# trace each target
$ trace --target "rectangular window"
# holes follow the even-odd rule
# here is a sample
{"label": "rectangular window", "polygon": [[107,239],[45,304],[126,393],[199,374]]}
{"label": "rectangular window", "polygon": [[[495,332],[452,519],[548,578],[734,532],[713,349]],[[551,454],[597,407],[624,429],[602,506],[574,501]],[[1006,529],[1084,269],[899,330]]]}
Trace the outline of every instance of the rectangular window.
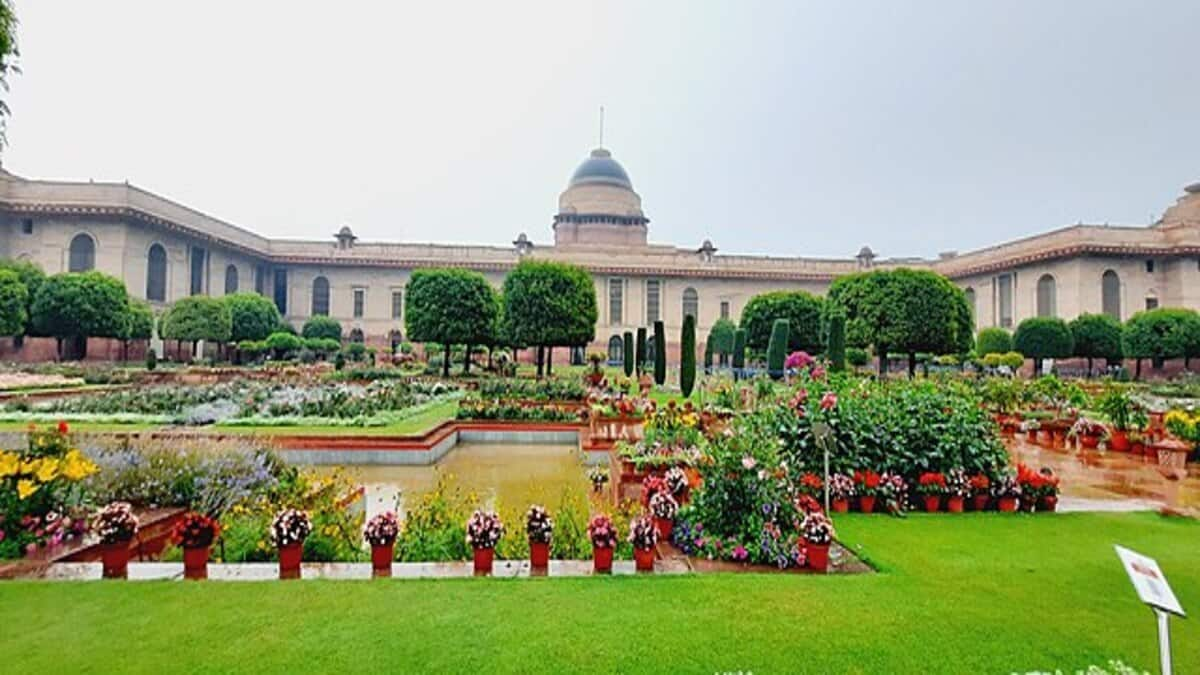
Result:
{"label": "rectangular window", "polygon": [[401,320],[403,313],[403,292],[398,290],[393,290],[391,297],[391,315],[392,319]]}
{"label": "rectangular window", "polygon": [[1145,309],[1150,310],[1158,308],[1159,304],[1157,297],[1146,297],[1145,300]]}
{"label": "rectangular window", "polygon": [[362,318],[364,313],[365,297],[365,288],[355,288],[353,291],[353,318]]}
{"label": "rectangular window", "polygon": [[23,234],[29,235],[33,234],[33,228],[34,224],[32,219],[27,218],[22,221],[22,230]]}
{"label": "rectangular window", "polygon": [[268,273],[266,265],[256,265],[255,272],[255,292],[261,295],[265,295]]}
{"label": "rectangular window", "polygon": [[207,262],[207,253],[205,249],[198,247],[192,247],[190,259],[190,295],[198,295],[205,292],[205,269]]}
{"label": "rectangular window", "polygon": [[730,313],[730,305],[729,301],[720,301],[720,318],[725,319],[729,319]]}
{"label": "rectangular window", "polygon": [[1154,273],[1155,269],[1155,262],[1152,258],[1145,261],[1145,268],[1147,273]]}
{"label": "rectangular window", "polygon": [[624,283],[622,279],[610,279],[608,284],[609,288],[609,323],[612,325],[618,325],[622,323],[623,302],[623,289]]}
{"label": "rectangular window", "polygon": [[652,324],[660,319],[660,307],[661,285],[659,280],[646,280],[646,304],[647,324]]}
{"label": "rectangular window", "polygon": [[1006,274],[996,277],[998,315],[998,322],[1001,327],[1006,328],[1012,327],[1013,323],[1013,311],[1014,279],[1012,274]]}
{"label": "rectangular window", "polygon": [[281,314],[286,316],[288,309],[288,284],[287,271],[284,269],[276,269],[274,272],[273,285],[273,294],[275,303]]}

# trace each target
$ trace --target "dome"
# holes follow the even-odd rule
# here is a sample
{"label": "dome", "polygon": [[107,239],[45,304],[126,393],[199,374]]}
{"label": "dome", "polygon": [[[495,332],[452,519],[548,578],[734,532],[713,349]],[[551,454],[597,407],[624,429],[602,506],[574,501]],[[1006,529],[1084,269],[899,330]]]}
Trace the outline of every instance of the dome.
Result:
{"label": "dome", "polygon": [[602,148],[597,148],[591,152],[589,157],[578,167],[572,176],[570,186],[586,184],[607,184],[632,189],[632,184],[628,175],[624,169],[616,160],[612,159],[611,153],[607,150]]}

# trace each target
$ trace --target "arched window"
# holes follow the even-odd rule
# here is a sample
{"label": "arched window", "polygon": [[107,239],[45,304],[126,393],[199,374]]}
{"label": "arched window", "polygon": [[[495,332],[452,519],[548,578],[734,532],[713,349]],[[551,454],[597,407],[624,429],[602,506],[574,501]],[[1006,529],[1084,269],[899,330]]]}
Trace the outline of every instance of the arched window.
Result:
{"label": "arched window", "polygon": [[329,315],[330,307],[330,290],[327,278],[320,276],[314,279],[312,286],[312,297],[311,314],[314,316],[325,316]]}
{"label": "arched window", "polygon": [[167,258],[165,249],[161,244],[155,243],[149,248],[147,256],[146,298],[151,301],[164,302],[166,298]]}
{"label": "arched window", "polygon": [[349,336],[350,341],[354,343],[360,343],[360,344],[364,342],[364,334],[362,330],[358,328],[355,328],[350,331]]}
{"label": "arched window", "polygon": [[610,364],[618,364],[623,362],[624,356],[624,342],[622,336],[618,335],[613,335],[608,342],[608,360]]}
{"label": "arched window", "polygon": [[238,292],[239,280],[239,275],[237,267],[231,264],[227,266],[225,273],[225,294],[232,294]]}
{"label": "arched window", "polygon": [[82,233],[75,236],[70,242],[68,268],[68,272],[86,272],[95,268],[95,243],[91,236]]}
{"label": "arched window", "polygon": [[1039,279],[1037,283],[1036,294],[1036,312],[1038,317],[1052,317],[1056,316],[1057,307],[1056,306],[1056,281],[1052,275],[1048,274],[1044,274]]}
{"label": "arched window", "polygon": [[968,287],[964,291],[966,299],[972,318],[972,323],[974,326],[974,320],[977,315],[976,296],[976,292],[972,287]]}
{"label": "arched window", "polygon": [[1120,321],[1121,317],[1120,282],[1118,274],[1112,270],[1108,270],[1103,273],[1101,281],[1102,303],[1102,312]]}
{"label": "arched window", "polygon": [[682,313],[684,317],[690,315],[698,319],[698,293],[694,288],[688,287],[683,291],[682,300]]}

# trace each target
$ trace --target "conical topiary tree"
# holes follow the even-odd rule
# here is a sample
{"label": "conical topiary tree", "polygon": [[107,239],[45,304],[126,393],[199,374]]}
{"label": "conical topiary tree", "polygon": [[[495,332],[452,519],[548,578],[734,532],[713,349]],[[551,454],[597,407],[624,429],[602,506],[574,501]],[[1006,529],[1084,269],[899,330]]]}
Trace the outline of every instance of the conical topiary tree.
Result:
{"label": "conical topiary tree", "polygon": [[682,393],[685,398],[690,397],[695,384],[696,372],[696,351],[695,318],[690,314],[685,316],[682,328],[681,344],[680,384]]}
{"label": "conical topiary tree", "polygon": [[661,386],[665,384],[666,376],[666,350],[665,329],[664,322],[660,320],[654,323],[654,337],[655,343],[654,366],[654,380],[657,385]]}
{"label": "conical topiary tree", "polygon": [[836,309],[830,314],[827,344],[827,354],[830,361],[830,367],[833,372],[841,372],[845,370],[846,362],[846,354],[845,331],[846,318],[844,313],[841,309]]}
{"label": "conical topiary tree", "polygon": [[712,340],[705,340],[704,361],[704,371],[706,374],[711,373],[713,365],[713,360],[714,354]]}
{"label": "conical topiary tree", "polygon": [[776,319],[773,324],[767,350],[767,363],[769,376],[774,379],[781,379],[784,374],[784,368],[790,330],[790,321],[786,319]]}
{"label": "conical topiary tree", "polygon": [[626,377],[632,376],[634,372],[634,361],[635,357],[634,350],[634,340],[632,332],[626,331],[623,335],[623,366]]}
{"label": "conical topiary tree", "polygon": [[636,370],[639,376],[645,371],[647,359],[647,329],[644,327],[639,327],[637,331],[636,356]]}
{"label": "conical topiary tree", "polygon": [[745,365],[746,337],[747,335],[745,329],[738,329],[735,333],[733,350],[731,362],[734,373],[735,379],[740,379]]}

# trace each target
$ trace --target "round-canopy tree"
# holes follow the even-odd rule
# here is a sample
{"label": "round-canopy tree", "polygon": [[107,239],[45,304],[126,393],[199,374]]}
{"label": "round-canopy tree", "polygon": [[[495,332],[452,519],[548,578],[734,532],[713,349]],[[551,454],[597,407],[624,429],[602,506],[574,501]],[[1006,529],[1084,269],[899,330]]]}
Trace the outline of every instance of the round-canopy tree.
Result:
{"label": "round-canopy tree", "polygon": [[1150,358],[1155,369],[1161,368],[1165,360],[1176,358],[1182,358],[1187,354],[1196,315],[1193,310],[1174,308],[1158,308],[1135,313],[1126,323],[1123,330],[1123,347],[1125,356],[1136,359],[1136,376],[1140,377],[1142,360]]}
{"label": "round-canopy tree", "polygon": [[722,366],[728,366],[729,357],[733,351],[734,337],[737,327],[730,319],[720,318],[715,322],[710,330],[708,340],[708,348],[718,356],[718,363]]}
{"label": "round-canopy tree", "polygon": [[[458,344],[486,344],[491,339],[497,313],[496,296],[483,275],[477,272],[455,269],[423,269],[414,271],[408,282],[405,309],[405,326],[409,339],[424,342],[437,342],[443,346],[443,376],[449,376],[452,345]],[[513,316],[507,324],[515,334],[519,323]],[[514,335],[518,342],[527,342]]]}
{"label": "round-canopy tree", "polygon": [[278,328],[282,320],[277,307],[274,302],[262,295],[250,292],[241,292],[224,296],[223,300],[229,309],[231,320],[231,341],[240,342],[245,340],[256,341],[263,340]]}
{"label": "round-canopy tree", "polygon": [[229,306],[220,299],[206,296],[190,296],[177,301],[163,316],[160,325],[160,338],[195,343],[202,340],[221,344],[228,342],[232,333],[232,319]]}
{"label": "round-canopy tree", "polygon": [[1013,351],[1013,342],[1011,334],[1003,328],[993,327],[991,328],[986,328],[980,331],[976,343],[976,352],[979,357],[982,357],[992,353],[1007,353]]}
{"label": "round-canopy tree", "polygon": [[784,319],[789,320],[790,330],[786,352],[802,350],[812,353],[822,352],[821,327],[823,301],[818,297],[803,291],[777,291],[757,295],[751,298],[742,311],[740,327],[747,332],[747,346],[756,350],[767,350],[775,320]]}
{"label": "round-canopy tree", "polygon": [[28,290],[17,273],[9,269],[0,269],[0,335],[7,336],[19,336],[24,334],[28,320]]}
{"label": "round-canopy tree", "polygon": [[1072,356],[1074,351],[1074,339],[1071,331],[1066,322],[1061,319],[1052,317],[1032,317],[1021,322],[1014,333],[1013,344],[1015,350],[1028,358],[1033,358],[1035,376],[1041,374],[1041,363],[1044,358],[1066,358]]}
{"label": "round-canopy tree", "polygon": [[[35,334],[56,337],[59,355],[80,358],[86,356],[86,338],[91,337],[106,337],[119,338],[124,328],[128,305],[128,295],[122,281],[96,271],[80,273],[63,273],[46,278],[39,288],[32,307],[32,318]],[[64,352],[64,345],[70,345],[70,352]]]}
{"label": "round-canopy tree", "polygon": [[514,338],[521,343],[539,348],[538,377],[543,374],[540,355],[543,349],[558,346],[582,346],[594,340],[597,309],[594,283],[589,273],[577,266],[558,262],[526,260],[516,266],[505,278],[503,291],[504,313]]}
{"label": "round-canopy tree", "polygon": [[16,273],[27,290],[25,334],[36,334],[32,322],[32,304],[41,285],[47,277],[40,267],[26,260],[0,260],[0,269],[10,270]]}
{"label": "round-canopy tree", "polygon": [[148,340],[152,337],[155,323],[155,317],[151,306],[145,301],[134,299],[130,299],[125,323],[120,336],[122,343],[122,358],[128,360],[128,347],[131,340]]}
{"label": "round-canopy tree", "polygon": [[1106,314],[1082,314],[1069,323],[1074,343],[1073,356],[1086,358],[1088,375],[1092,372],[1094,358],[1102,358],[1109,361],[1122,359],[1123,353],[1121,324],[1114,318]]}
{"label": "round-canopy tree", "polygon": [[342,332],[342,328],[340,322],[328,316],[321,315],[313,316],[306,320],[301,329],[301,337],[311,339],[330,339],[341,340]]}

